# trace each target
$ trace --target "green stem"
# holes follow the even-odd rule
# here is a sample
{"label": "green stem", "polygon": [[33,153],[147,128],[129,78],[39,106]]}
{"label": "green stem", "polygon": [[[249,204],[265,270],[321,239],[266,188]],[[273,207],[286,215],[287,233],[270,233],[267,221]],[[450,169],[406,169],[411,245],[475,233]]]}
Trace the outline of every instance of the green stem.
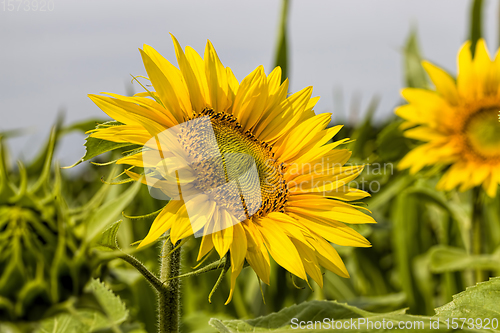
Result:
{"label": "green stem", "polygon": [[483,37],[482,28],[484,0],[473,0],[471,9],[470,14],[470,36],[469,36],[471,43],[471,53],[474,58],[476,45],[479,39]]}
{"label": "green stem", "polygon": [[178,278],[185,278],[195,276],[197,276],[204,273],[220,269],[224,267],[226,262],[226,257],[224,257],[217,261],[207,265],[195,271],[190,272],[176,276],[170,277],[169,280],[171,279]]}
{"label": "green stem", "polygon": [[180,272],[181,251],[180,246],[176,249],[170,240],[165,240],[160,259],[160,280],[164,281],[158,293],[158,303],[159,333],[179,333],[180,311],[180,281],[178,277]]}
{"label": "green stem", "polygon": [[134,267],[145,279],[158,291],[160,291],[163,285],[161,281],[152,273],[138,260],[134,257],[130,255],[126,254],[124,254],[119,257]]}
{"label": "green stem", "polygon": [[[478,186],[473,189],[473,194],[472,203],[473,207],[472,214],[472,224],[471,237],[472,253],[477,256],[482,254],[482,228],[481,224],[482,214],[481,191],[481,188]],[[481,282],[485,280],[484,271],[479,268],[476,268],[475,273],[475,283]]]}

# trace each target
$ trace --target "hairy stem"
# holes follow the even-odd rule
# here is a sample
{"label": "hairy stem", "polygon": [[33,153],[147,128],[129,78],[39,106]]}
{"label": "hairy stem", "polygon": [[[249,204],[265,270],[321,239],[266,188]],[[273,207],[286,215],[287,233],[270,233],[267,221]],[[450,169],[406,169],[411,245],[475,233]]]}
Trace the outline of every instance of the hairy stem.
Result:
{"label": "hairy stem", "polygon": [[[482,232],[483,232],[481,223],[482,215],[481,190],[480,186],[473,188],[472,206],[473,204],[472,215],[471,242],[473,255],[482,255]],[[476,268],[475,273],[475,283],[479,283],[485,280],[484,272],[481,268]]]}
{"label": "hairy stem", "polygon": [[179,332],[180,312],[180,299],[179,295],[180,291],[180,282],[179,278],[180,272],[181,248],[175,248],[170,240],[165,240],[160,259],[160,280],[163,281],[162,286],[158,292],[158,303],[159,333],[175,333]]}
{"label": "hairy stem", "polygon": [[127,254],[124,254],[120,256],[120,258],[128,263],[133,266],[136,270],[140,272],[147,281],[158,291],[160,291],[162,287],[162,282],[139,261],[139,260],[132,256]]}

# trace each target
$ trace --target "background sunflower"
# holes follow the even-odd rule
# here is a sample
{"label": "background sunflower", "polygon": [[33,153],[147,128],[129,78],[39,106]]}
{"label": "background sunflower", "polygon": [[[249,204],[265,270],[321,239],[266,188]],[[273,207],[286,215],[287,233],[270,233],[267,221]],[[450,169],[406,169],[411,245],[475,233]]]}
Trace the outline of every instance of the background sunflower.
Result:
{"label": "background sunflower", "polygon": [[480,38],[475,47],[475,55],[472,59],[471,42],[465,42],[458,54],[457,77],[456,81],[446,72],[428,62],[422,63],[437,90],[435,91],[413,88],[403,89],[402,95],[410,103],[396,109],[396,114],[407,120],[402,126],[407,129],[404,136],[426,142],[425,144],[414,149],[402,159],[399,165],[401,169],[410,168],[410,172],[414,174],[427,165],[450,166],[437,185],[439,189],[450,190],[458,186],[462,192],[476,186],[482,186],[490,197],[495,197],[500,180],[500,57],[497,52],[495,59],[491,60],[484,40]]}

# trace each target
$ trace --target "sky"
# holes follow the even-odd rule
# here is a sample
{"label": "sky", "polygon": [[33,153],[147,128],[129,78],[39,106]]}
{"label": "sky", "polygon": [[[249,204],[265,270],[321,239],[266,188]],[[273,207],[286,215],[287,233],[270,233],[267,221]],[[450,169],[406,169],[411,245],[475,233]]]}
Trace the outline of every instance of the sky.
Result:
{"label": "sky", "polygon": [[[26,135],[8,141],[15,158],[28,159],[34,155],[44,141],[59,111],[64,110],[67,124],[88,119],[107,118],[86,95],[91,93],[110,92],[125,94],[130,83],[130,75],[145,75],[139,51],[143,44],[151,45],[176,65],[174,49],[169,34],[173,33],[183,46],[190,45],[202,54],[207,38],[212,41],[224,65],[230,67],[240,81],[257,66],[264,65],[267,74],[272,70],[281,3],[277,0],[234,1],[229,0],[193,1],[61,0],[32,0],[29,8],[24,1],[7,0],[0,3],[0,130],[26,129]],[[455,73],[456,52],[467,37],[470,0],[309,0],[291,0],[289,26],[291,93],[310,85],[314,87],[313,96],[322,96],[315,109],[316,113],[333,111],[335,122],[345,121],[353,97],[361,98],[360,117],[373,95],[381,98],[375,117],[380,120],[392,115],[394,107],[401,102],[398,91],[403,87],[402,70],[402,48],[412,26],[418,30],[422,52],[425,58]],[[71,164],[84,155],[84,135],[75,133],[65,137],[56,156],[64,166]],[[498,2],[486,1],[485,33],[491,54],[498,46]],[[136,93],[143,90],[135,83],[132,87]]]}

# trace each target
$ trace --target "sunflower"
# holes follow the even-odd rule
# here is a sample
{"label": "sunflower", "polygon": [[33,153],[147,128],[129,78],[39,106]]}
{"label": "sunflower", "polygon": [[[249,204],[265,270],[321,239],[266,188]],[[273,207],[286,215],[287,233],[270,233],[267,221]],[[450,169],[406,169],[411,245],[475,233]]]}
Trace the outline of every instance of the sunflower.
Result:
{"label": "sunflower", "polygon": [[[246,261],[264,283],[270,284],[270,257],[292,274],[307,281],[308,275],[322,287],[323,281],[320,265],[342,277],[349,277],[346,267],[330,242],[343,246],[370,247],[370,242],[346,224],[374,223],[375,221],[353,202],[366,197],[369,193],[347,186],[363,171],[363,166],[345,166],[351,154],[347,149],[335,149],[347,140],[330,141],[342,126],[327,128],[331,118],[330,114],[315,115],[312,109],[319,98],[311,98],[312,86],[288,96],[288,80],[282,81],[279,66],[267,76],[261,65],[239,83],[230,68],[224,67],[210,41],[206,45],[204,59],[192,48],[183,49],[172,35],[179,68],[174,66],[151,47],[146,45],[140,51],[150,82],[155,91],[147,91],[128,97],[107,93],[89,96],[103,111],[116,121],[112,126],[99,126],[89,137],[120,143],[131,143],[145,147],[135,154],[121,158],[115,163],[131,165],[125,172],[131,179],[144,182],[172,199],[155,218],[148,233],[139,246],[150,244],[169,231],[172,244],[193,235],[202,237],[198,260],[206,258],[214,249],[221,258],[228,255],[231,265],[231,288],[228,303],[232,296],[236,280]],[[172,167],[172,161],[185,167]],[[134,172],[134,167],[144,172]]]}
{"label": "sunflower", "polygon": [[425,166],[436,165],[448,168],[436,186],[441,190],[450,190],[457,187],[462,191],[481,185],[490,197],[495,197],[500,179],[500,125],[499,121],[500,101],[500,56],[498,52],[494,60],[491,60],[484,40],[480,39],[476,46],[474,59],[471,53],[471,41],[466,42],[461,48],[458,54],[458,75],[456,80],[443,70],[424,60],[423,65],[434,85],[436,90],[409,88],[402,89],[402,96],[410,103],[396,109],[395,113],[406,120],[403,125],[406,137],[426,142],[408,153],[399,164],[400,169],[410,168],[410,173],[414,174]]}

